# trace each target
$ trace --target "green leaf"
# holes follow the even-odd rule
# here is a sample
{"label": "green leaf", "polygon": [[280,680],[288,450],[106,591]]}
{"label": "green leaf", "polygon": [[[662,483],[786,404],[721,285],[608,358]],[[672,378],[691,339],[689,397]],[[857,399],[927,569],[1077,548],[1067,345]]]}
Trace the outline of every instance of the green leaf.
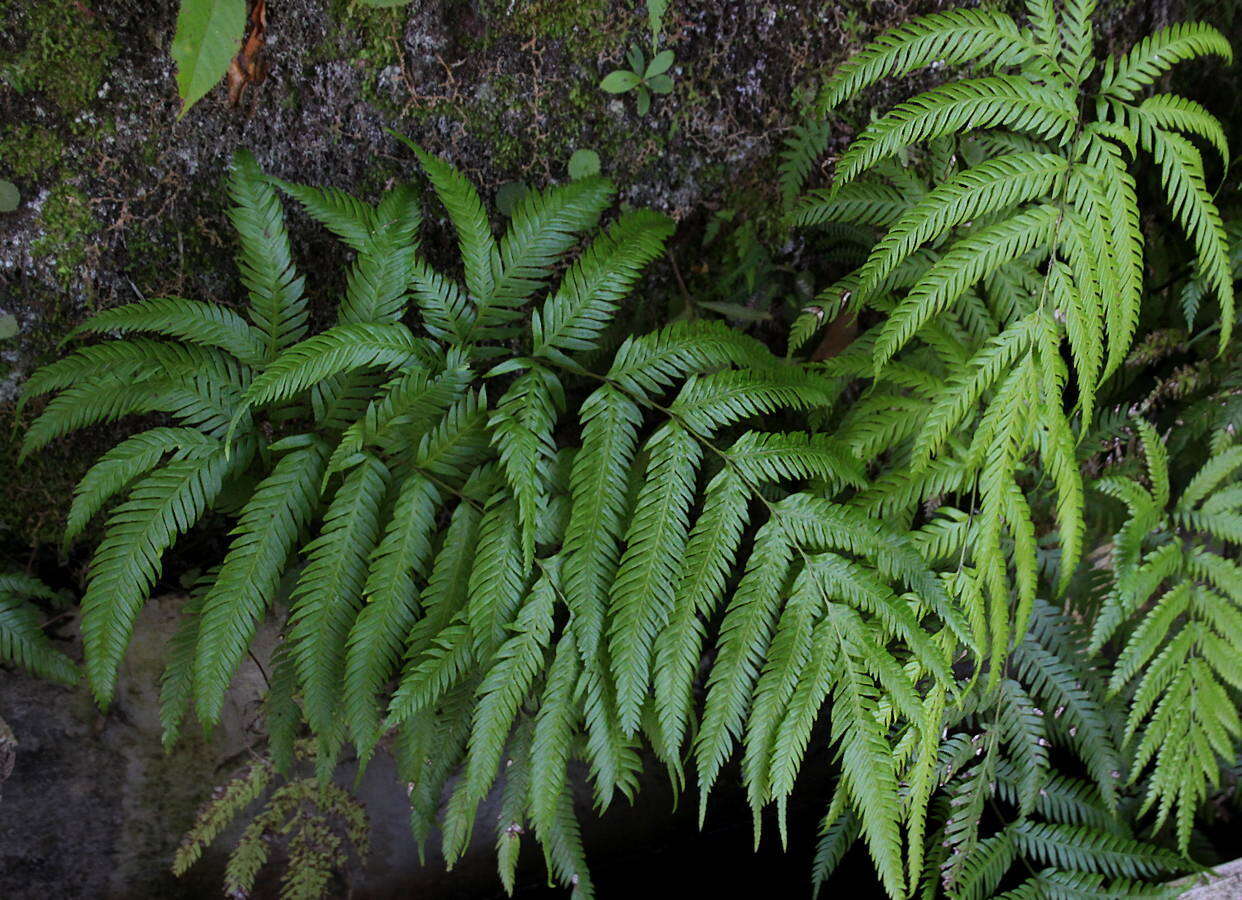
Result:
{"label": "green leaf", "polygon": [[181,116],[224,77],[230,63],[238,51],[245,31],[246,15],[246,0],[182,0],[170,54],[176,63],[179,94],[183,102]]}
{"label": "green leaf", "polygon": [[13,183],[6,180],[0,180],[0,213],[14,212],[20,204],[21,197],[18,189]]}
{"label": "green leaf", "polygon": [[650,80],[655,76],[661,75],[665,73],[670,69],[674,62],[674,51],[666,49],[655,55],[648,64],[643,74],[643,78],[650,84]]}
{"label": "green leaf", "polygon": [[[671,77],[666,74],[659,74],[650,77],[644,82],[644,86],[655,94],[666,95],[672,92],[674,84]],[[640,107],[642,95],[640,92]],[[640,110],[640,114],[646,111]]]}
{"label": "green leaf", "polygon": [[632,71],[624,70],[615,70],[607,75],[600,84],[600,88],[606,92],[616,94],[623,93],[633,89],[641,83],[641,78]]}
{"label": "green leaf", "polygon": [[568,163],[568,172],[571,179],[577,180],[599,174],[601,166],[599,154],[594,150],[590,149],[578,149],[573,154]]}

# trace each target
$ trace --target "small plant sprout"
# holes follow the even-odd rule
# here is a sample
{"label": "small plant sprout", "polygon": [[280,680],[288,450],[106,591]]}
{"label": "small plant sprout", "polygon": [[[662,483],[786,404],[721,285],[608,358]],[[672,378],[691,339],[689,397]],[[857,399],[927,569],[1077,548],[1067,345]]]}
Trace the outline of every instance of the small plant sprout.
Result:
{"label": "small plant sprout", "polygon": [[630,48],[626,58],[629,69],[618,69],[608,73],[599,86],[608,93],[619,94],[635,91],[637,99],[637,113],[645,116],[650,109],[652,94],[669,94],[673,87],[672,77],[668,73],[674,62],[673,50],[664,50],[657,53],[648,62],[642,48],[636,44]]}

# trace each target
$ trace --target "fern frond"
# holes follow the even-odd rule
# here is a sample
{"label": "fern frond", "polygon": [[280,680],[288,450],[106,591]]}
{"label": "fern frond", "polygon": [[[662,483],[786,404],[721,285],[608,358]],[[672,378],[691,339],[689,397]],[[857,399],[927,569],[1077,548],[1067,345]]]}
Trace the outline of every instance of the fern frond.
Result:
{"label": "fern frond", "polygon": [[37,610],[26,598],[50,598],[55,595],[42,583],[22,574],[0,574],[0,661],[24,668],[35,676],[70,686],[76,685],[80,677],[77,665],[67,656],[58,650],[43,631],[42,618]]}
{"label": "fern frond", "polygon": [[788,209],[804,186],[816,159],[824,152],[830,136],[829,123],[823,119],[815,119],[795,124],[790,135],[784,139],[778,169],[778,177],[783,205]]}
{"label": "fern frond", "polygon": [[882,160],[892,156],[902,149],[922,141],[970,130],[989,128],[1012,128],[1055,143],[1065,141],[1078,121],[1072,98],[1063,92],[1044,88],[1021,76],[1001,75],[953,82],[927,91],[899,105],[865,129],[837,162],[836,181],[843,186]]}
{"label": "fern frond", "polygon": [[415,362],[420,358],[422,348],[420,342],[405,326],[398,323],[380,324],[351,323],[336,326],[292,346],[271,362],[251,384],[245,395],[247,404],[261,405],[283,401],[332,376],[372,366],[392,369]]}
{"label": "fern frond", "polygon": [[148,299],[99,312],[69,333],[69,339],[84,334],[148,332],[210,347],[222,348],[247,365],[257,365],[266,359],[266,347],[254,328],[232,310],[220,305],[173,297]]}
{"label": "fern frond", "polygon": [[580,415],[582,426],[581,448],[575,458],[570,480],[571,510],[563,545],[563,572],[576,642],[585,658],[593,655],[603,633],[609,586],[614,579],[620,552],[618,544],[623,534],[629,475],[635,450],[637,431],[642,421],[640,408],[614,388],[607,384],[592,393],[582,405]]}
{"label": "fern frond", "polygon": [[528,299],[546,282],[554,263],[576,242],[578,234],[593,227],[615,194],[615,187],[604,178],[592,177],[575,180],[548,190],[527,192],[512,211],[508,228],[501,240],[498,249],[501,271],[495,291],[498,303],[509,308]]}
{"label": "fern frond", "polygon": [[226,475],[238,460],[236,453],[231,463],[222,447],[202,458],[171,461],[142,478],[134,487],[126,502],[117,507],[107,521],[105,536],[92,558],[87,588],[82,601],[83,614],[82,629],[88,678],[97,701],[106,706],[112,698],[119,664],[130,639],[137,616],[161,570],[161,557],[178,536],[194,525],[218,493]]}
{"label": "fern frond", "polygon": [[449,802],[444,821],[443,854],[450,863],[459,857],[467,845],[475,810],[495,780],[504,744],[519,708],[544,663],[544,655],[552,630],[555,599],[560,577],[558,560],[543,563],[544,570],[517,614],[513,624],[513,634],[500,646],[493,663],[478,690],[478,701],[473,718],[464,774]]}
{"label": "fern frond", "polygon": [[66,546],[104,506],[109,500],[133,481],[151,470],[170,452],[174,459],[200,459],[221,448],[221,442],[194,429],[184,428],[154,428],[124,440],[101,456],[85,474],[74,488],[74,497],[68,514],[64,537]]}
{"label": "fern frond", "polygon": [[894,222],[859,272],[858,303],[869,295],[919,246],[936,240],[962,224],[1049,194],[1068,170],[1064,158],[1056,154],[1028,153],[1007,155],[988,160],[957,175],[935,188]]}
{"label": "fern frond", "polygon": [[616,314],[619,300],[625,296],[647,264],[659,254],[674,228],[673,222],[666,217],[650,211],[632,211],[625,214],[606,232],[591,243],[565,274],[558,289],[531,318],[533,353],[543,355],[589,350],[593,348],[604,329]]}
{"label": "fern frond", "polygon": [[707,697],[695,745],[700,791],[700,821],[705,813],[707,796],[743,727],[753,685],[758,677],[762,658],[773,628],[787,569],[794,550],[781,520],[771,519],[759,529],[743,576],[728,604],[719,632],[717,657],[709,676]]}
{"label": "fern frond", "polygon": [[1133,100],[1139,90],[1154,83],[1157,78],[1179,62],[1207,55],[1217,55],[1227,62],[1232,62],[1232,49],[1227,39],[1214,27],[1201,23],[1178,23],[1159,30],[1143,38],[1123,56],[1106,60],[1100,87],[1100,94],[1128,101]]}
{"label": "fern frond", "polygon": [[308,559],[291,596],[289,634],[307,719],[320,741],[320,757],[331,756],[342,735],[340,683],[343,676],[347,640],[363,598],[369,558],[379,539],[379,510],[389,482],[389,473],[382,463],[371,458],[350,471],[328,507],[320,533],[302,550]]}
{"label": "fern frond", "polygon": [[227,688],[242,659],[260,620],[275,598],[289,556],[316,509],[326,452],[321,442],[313,442],[280,457],[269,476],[261,481],[240,514],[239,522],[232,532],[232,544],[215,579],[202,602],[194,668],[195,699],[198,718],[209,725],[218,721]]}
{"label": "fern frond", "polygon": [[363,593],[365,603],[351,629],[346,644],[343,681],[344,705],[352,736],[364,759],[379,737],[381,718],[376,696],[380,688],[398,666],[406,637],[415,619],[417,595],[415,579],[425,573],[430,564],[436,513],[440,502],[440,492],[428,479],[413,475],[404,480],[394,501],[384,534],[372,554]]}
{"label": "fern frond", "polygon": [[611,617],[608,645],[617,695],[617,708],[621,728],[630,735],[638,728],[640,709],[648,693],[655,640],[670,616],[689,528],[689,510],[694,492],[695,472],[702,454],[699,445],[685,429],[670,423],[650,438],[645,447],[650,459],[625,538],[626,548],[621,558],[609,598]]}
{"label": "fern frond", "polygon": [[1005,264],[1050,241],[1055,232],[1061,213],[1054,205],[1046,204],[1015,215],[960,240],[930,268],[918,285],[904,298],[883,325],[875,346],[874,363],[878,370],[930,320],[949,306],[970,286]]}
{"label": "fern frond", "polygon": [[822,89],[816,102],[821,116],[884,78],[903,76],[930,64],[957,65],[975,60],[997,66],[1017,64],[1034,55],[1036,48],[1027,41],[1011,18],[1003,13],[987,10],[960,9],[921,17],[887,32],[840,67]]}
{"label": "fern frond", "polygon": [[1217,208],[1205,183],[1201,156],[1192,144],[1181,136],[1153,128],[1149,133],[1150,145],[1146,147],[1160,167],[1162,183],[1174,215],[1180,222],[1195,246],[1199,271],[1216,294],[1221,306],[1221,326],[1219,346],[1222,353],[1231,338],[1234,315],[1234,290],[1228,250],[1228,240]]}
{"label": "fern frond", "polygon": [[268,178],[270,182],[286,194],[296,199],[308,215],[328,228],[354,250],[362,252],[366,247],[372,230],[373,211],[370,206],[342,190],[331,187],[318,187],[287,182],[276,178]]}
{"label": "fern frond", "polygon": [[273,358],[285,348],[301,339],[306,329],[307,311],[303,293],[304,279],[297,274],[292,261],[292,252],[285,226],[283,209],[275,192],[248,151],[238,150],[232,161],[228,186],[233,205],[228,214],[238,234],[239,244],[237,263],[241,279],[249,294],[248,312],[252,323],[263,336],[267,359]]}

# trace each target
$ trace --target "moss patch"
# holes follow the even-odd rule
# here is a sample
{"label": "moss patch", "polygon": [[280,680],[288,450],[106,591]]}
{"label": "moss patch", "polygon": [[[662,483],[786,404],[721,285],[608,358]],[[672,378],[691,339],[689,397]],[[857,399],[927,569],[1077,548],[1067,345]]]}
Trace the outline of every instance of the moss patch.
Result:
{"label": "moss patch", "polygon": [[43,0],[35,4],[24,0],[0,0],[0,20],[9,34],[17,36],[18,50],[0,55],[0,80],[18,93],[41,91],[66,113],[79,110],[93,100],[116,53],[115,41],[99,16],[83,4],[69,0]]}
{"label": "moss patch", "polygon": [[34,180],[58,167],[63,149],[63,142],[55,132],[44,128],[21,123],[8,131],[0,140],[0,170],[17,179]]}
{"label": "moss patch", "polygon": [[32,242],[31,249],[35,257],[52,257],[55,261],[55,271],[62,282],[67,281],[87,258],[89,244],[88,239],[100,226],[90,209],[89,202],[84,194],[72,186],[62,184],[53,189],[40,212],[40,224],[44,233]]}

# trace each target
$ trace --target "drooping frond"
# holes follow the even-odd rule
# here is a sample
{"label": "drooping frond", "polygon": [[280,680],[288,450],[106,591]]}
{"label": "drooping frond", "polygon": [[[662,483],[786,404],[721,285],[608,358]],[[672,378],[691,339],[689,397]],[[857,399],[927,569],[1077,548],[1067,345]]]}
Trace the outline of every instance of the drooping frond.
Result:
{"label": "drooping frond", "polygon": [[70,686],[76,685],[80,677],[77,665],[53,644],[43,629],[42,617],[30,600],[35,599],[52,600],[56,595],[46,585],[34,578],[17,573],[0,573],[0,661],[23,668],[35,676]]}

